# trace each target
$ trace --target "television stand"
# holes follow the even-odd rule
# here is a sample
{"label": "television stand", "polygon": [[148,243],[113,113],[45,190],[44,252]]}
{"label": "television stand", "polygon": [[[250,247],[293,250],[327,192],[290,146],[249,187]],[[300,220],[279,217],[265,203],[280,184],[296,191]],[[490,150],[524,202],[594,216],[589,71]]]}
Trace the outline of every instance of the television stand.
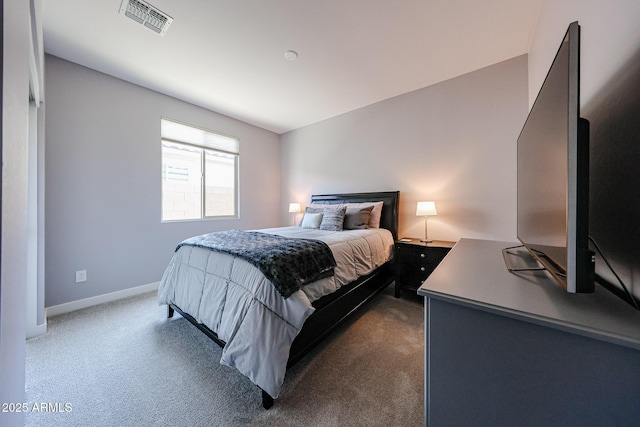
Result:
{"label": "television stand", "polygon": [[546,269],[538,263],[538,262],[523,245],[519,245],[515,246],[510,246],[502,249],[503,258],[508,271],[511,272],[537,271]]}
{"label": "television stand", "polygon": [[418,290],[425,300],[425,424],[432,426],[455,425],[516,425],[520,426],[565,425],[595,426],[604,425],[640,425],[640,368],[640,312],[598,285],[592,294],[569,294],[545,271],[535,271],[525,274],[510,274],[505,267],[500,253],[510,242],[461,239]]}

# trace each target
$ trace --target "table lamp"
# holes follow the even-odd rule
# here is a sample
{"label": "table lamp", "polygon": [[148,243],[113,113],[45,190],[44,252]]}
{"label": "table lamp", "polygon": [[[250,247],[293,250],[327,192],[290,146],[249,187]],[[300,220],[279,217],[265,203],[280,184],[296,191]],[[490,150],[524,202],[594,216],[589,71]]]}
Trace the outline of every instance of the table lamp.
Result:
{"label": "table lamp", "polygon": [[298,214],[301,210],[300,204],[298,203],[290,203],[289,206],[289,213],[292,213],[293,215],[293,225],[295,226],[297,212]]}
{"label": "table lamp", "polygon": [[427,222],[428,216],[433,216],[437,215],[436,205],[434,201],[423,201],[417,203],[416,216],[424,216],[425,220],[425,234],[424,239],[421,239],[421,242],[429,243],[433,241],[428,238],[427,226]]}

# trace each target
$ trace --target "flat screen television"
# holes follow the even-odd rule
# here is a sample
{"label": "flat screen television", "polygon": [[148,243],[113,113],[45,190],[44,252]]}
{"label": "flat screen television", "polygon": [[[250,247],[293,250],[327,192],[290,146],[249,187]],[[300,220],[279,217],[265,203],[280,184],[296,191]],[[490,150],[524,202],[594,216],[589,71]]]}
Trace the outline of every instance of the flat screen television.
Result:
{"label": "flat screen television", "polygon": [[568,29],[533,105],[517,141],[517,232],[519,240],[546,270],[569,292],[594,292],[594,274],[595,255],[589,248],[588,211],[589,185],[589,124],[587,120],[580,118],[579,88],[580,84],[580,28],[578,22],[572,22]]}

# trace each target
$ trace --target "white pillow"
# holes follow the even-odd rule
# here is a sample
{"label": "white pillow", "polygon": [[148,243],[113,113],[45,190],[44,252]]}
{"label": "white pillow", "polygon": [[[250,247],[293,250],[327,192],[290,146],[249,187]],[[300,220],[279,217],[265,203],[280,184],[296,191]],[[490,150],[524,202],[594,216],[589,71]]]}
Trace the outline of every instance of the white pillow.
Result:
{"label": "white pillow", "polygon": [[323,213],[317,213],[305,212],[305,213],[300,226],[303,228],[312,229],[319,229],[323,217]]}

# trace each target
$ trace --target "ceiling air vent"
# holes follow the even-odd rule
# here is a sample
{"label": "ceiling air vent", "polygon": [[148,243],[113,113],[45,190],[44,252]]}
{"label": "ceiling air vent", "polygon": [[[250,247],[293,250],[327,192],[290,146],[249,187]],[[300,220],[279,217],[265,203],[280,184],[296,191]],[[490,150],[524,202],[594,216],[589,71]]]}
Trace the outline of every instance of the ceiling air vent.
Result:
{"label": "ceiling air vent", "polygon": [[123,0],[120,9],[120,13],[145,26],[160,35],[164,35],[174,18],[172,18],[155,7],[144,1],[140,0]]}

